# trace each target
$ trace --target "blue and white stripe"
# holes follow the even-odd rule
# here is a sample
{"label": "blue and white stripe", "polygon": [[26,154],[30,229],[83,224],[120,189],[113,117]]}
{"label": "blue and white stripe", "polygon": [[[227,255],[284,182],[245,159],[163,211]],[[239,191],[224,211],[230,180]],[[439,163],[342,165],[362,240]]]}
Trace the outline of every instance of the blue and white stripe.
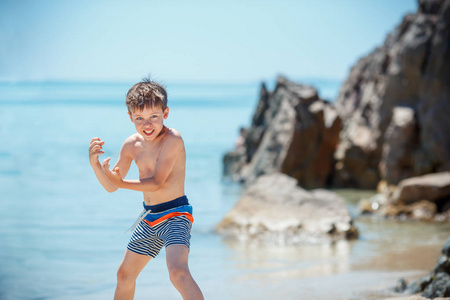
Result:
{"label": "blue and white stripe", "polygon": [[145,255],[155,258],[161,250],[162,246],[177,245],[183,245],[190,249],[190,233],[192,225],[191,221],[186,216],[177,216],[168,219],[157,225],[151,226],[142,220],[134,230],[129,242],[127,249],[138,254]]}

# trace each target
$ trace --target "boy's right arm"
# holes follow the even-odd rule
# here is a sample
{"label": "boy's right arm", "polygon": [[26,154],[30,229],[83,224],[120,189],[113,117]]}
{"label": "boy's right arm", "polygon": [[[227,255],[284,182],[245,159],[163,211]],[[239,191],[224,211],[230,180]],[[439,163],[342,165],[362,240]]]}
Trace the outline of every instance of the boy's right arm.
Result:
{"label": "boy's right arm", "polygon": [[97,136],[91,140],[89,148],[89,158],[91,166],[93,169],[98,180],[105,189],[109,192],[113,192],[117,190],[117,187],[108,179],[104,173],[102,166],[98,160],[98,156],[104,153],[102,146],[104,145],[104,141],[102,141]]}

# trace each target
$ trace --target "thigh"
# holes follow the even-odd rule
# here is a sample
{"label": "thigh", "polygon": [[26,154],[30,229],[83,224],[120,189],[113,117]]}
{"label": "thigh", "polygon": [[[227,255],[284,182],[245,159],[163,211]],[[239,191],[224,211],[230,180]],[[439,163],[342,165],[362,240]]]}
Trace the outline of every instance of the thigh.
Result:
{"label": "thigh", "polygon": [[186,246],[174,244],[167,247],[166,248],[166,262],[169,270],[173,268],[187,268],[188,266],[188,262],[189,250]]}
{"label": "thigh", "polygon": [[150,256],[138,254],[128,250],[126,250],[124,257],[120,265],[119,269],[122,273],[127,275],[128,276],[137,277],[142,270],[150,260],[151,258]]}
{"label": "thigh", "polygon": [[164,244],[163,240],[157,236],[157,232],[149,225],[145,221],[141,221],[134,231],[127,246],[128,250],[137,254],[147,255],[153,258],[157,256]]}
{"label": "thigh", "polygon": [[192,224],[189,219],[183,216],[174,217],[169,219],[158,231],[158,236],[164,241],[164,245],[166,248],[171,245],[184,245],[188,250],[190,247],[190,241],[191,235],[190,235]]}

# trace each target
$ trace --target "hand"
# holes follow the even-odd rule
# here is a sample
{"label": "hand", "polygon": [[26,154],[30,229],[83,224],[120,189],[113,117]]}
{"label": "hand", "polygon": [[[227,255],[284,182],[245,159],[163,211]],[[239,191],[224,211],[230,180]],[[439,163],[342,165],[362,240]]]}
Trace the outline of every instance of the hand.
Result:
{"label": "hand", "polygon": [[100,138],[96,137],[94,137],[91,141],[89,147],[89,158],[91,166],[95,165],[98,161],[99,154],[100,155],[104,153],[104,152],[102,148],[105,142],[100,140]]}
{"label": "hand", "polygon": [[104,172],[107,178],[117,187],[121,187],[123,182],[123,180],[120,174],[119,167],[115,167],[111,172],[110,167],[110,160],[111,158],[109,157],[103,161],[102,166]]}

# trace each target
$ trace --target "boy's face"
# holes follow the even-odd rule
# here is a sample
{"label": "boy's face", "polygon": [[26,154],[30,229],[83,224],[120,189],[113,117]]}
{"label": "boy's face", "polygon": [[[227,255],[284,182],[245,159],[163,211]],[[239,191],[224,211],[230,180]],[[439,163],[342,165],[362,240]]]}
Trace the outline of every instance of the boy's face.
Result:
{"label": "boy's face", "polygon": [[138,109],[133,111],[132,113],[128,113],[132,122],[134,123],[137,131],[145,140],[149,141],[153,141],[157,137],[158,137],[164,127],[163,122],[164,119],[167,119],[169,111],[169,107],[164,110],[164,112],[160,106],[156,106],[152,107],[145,107],[142,111]]}

